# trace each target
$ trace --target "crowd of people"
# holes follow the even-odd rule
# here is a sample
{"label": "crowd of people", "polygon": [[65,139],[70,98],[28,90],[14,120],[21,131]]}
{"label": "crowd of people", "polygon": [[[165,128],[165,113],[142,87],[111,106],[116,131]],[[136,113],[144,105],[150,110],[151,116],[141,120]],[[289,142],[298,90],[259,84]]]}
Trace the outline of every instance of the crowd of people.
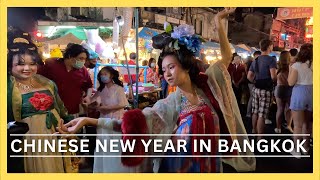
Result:
{"label": "crowd of people", "polygon": [[[234,54],[232,63],[228,67],[232,82],[233,88],[239,107],[242,111],[242,116],[247,117],[252,124],[252,130],[247,130],[254,134],[265,134],[265,124],[269,124],[273,122],[269,119],[270,108],[274,102],[277,107],[276,117],[275,122],[276,126],[273,132],[280,134],[285,129],[294,134],[308,134],[312,135],[312,124],[313,120],[312,115],[313,104],[312,102],[313,94],[312,87],[313,83],[312,74],[312,61],[313,57],[312,44],[306,44],[302,45],[299,52],[296,48],[289,51],[282,51],[278,61],[273,57],[268,55],[272,52],[273,46],[273,41],[266,39],[260,40],[260,47],[261,51],[254,52],[253,57],[249,57],[242,62],[240,55]],[[303,137],[299,136],[292,136],[295,140],[303,138],[307,140],[305,144],[306,154],[310,153],[310,136]],[[290,152],[297,158],[300,158],[301,153],[294,151]],[[263,136],[259,136],[261,139]]]}
{"label": "crowd of people", "polygon": [[[227,8],[214,16],[220,42],[222,59],[207,67],[196,58],[201,40],[193,31],[184,32],[189,36],[173,36],[173,32],[166,32],[153,37],[153,48],[162,50],[157,62],[152,57],[147,63],[147,82],[160,85],[163,91],[161,100],[157,101],[153,107],[124,111],[129,102],[123,88],[123,82],[130,83],[128,75],[123,77],[121,82],[119,71],[109,66],[103,67],[98,74],[98,88],[94,90],[89,70],[94,68],[98,58],[96,54],[78,44],[71,44],[65,51],[62,58],[53,58],[42,61],[36,47],[32,42],[30,35],[20,31],[13,31],[8,33],[8,123],[15,122],[27,124],[28,128],[24,133],[29,134],[77,133],[82,130],[84,126],[91,126],[96,127],[96,134],[123,134],[123,136],[97,136],[101,139],[132,139],[133,137],[125,135],[134,133],[143,134],[149,133],[156,134],[164,141],[175,137],[161,136],[165,134],[247,134],[238,105],[242,104],[244,92],[249,92],[247,116],[252,117],[253,133],[263,134],[265,121],[271,104],[274,84],[277,83],[274,94],[278,105],[276,133],[281,133],[281,122],[283,113],[286,112],[286,119],[289,129],[293,121],[293,133],[311,133],[312,121],[312,44],[304,44],[295,58],[291,58],[288,52],[282,51],[278,65],[275,59],[267,55],[272,51],[272,42],[268,40],[261,40],[261,56],[257,51],[255,57],[243,63],[239,55],[232,55],[227,36],[222,21],[227,15],[234,12],[235,8]],[[254,171],[256,161],[251,152],[235,152],[239,157],[233,158],[209,157],[203,158],[173,157],[169,156],[161,159],[144,158],[139,156],[135,157],[102,157],[93,158],[93,172],[223,172],[222,162],[231,165],[236,171],[243,172]],[[73,172],[71,157],[59,157],[37,158],[33,157],[17,158],[13,161],[8,160],[8,172]],[[191,136],[187,139],[188,153],[171,152],[165,153],[169,155],[194,155],[191,144],[196,136]],[[190,43],[184,44],[179,41],[187,37],[192,37],[200,43]],[[229,141],[236,139],[248,139],[248,136],[230,136]],[[138,155],[141,147],[140,143],[130,155]],[[131,52],[129,64],[135,64],[135,54]],[[25,136],[28,140],[44,138],[43,136]],[[100,112],[98,116],[90,116],[90,109]],[[168,87],[176,87],[175,91],[168,95]],[[219,136],[208,137],[214,142],[218,142]],[[207,155],[215,155],[219,154],[216,148]],[[140,71],[138,79],[142,81],[144,72]],[[25,155],[43,155],[36,153],[29,151]],[[133,81],[137,78],[135,74],[131,74]],[[80,163],[89,163],[83,158]],[[49,155],[63,155],[57,152]],[[106,155],[107,153],[100,154],[95,152],[94,155]],[[179,47],[171,45],[176,42]],[[46,138],[57,138],[55,135]],[[8,133],[12,132],[9,126]],[[135,138],[147,138],[142,136]]]}

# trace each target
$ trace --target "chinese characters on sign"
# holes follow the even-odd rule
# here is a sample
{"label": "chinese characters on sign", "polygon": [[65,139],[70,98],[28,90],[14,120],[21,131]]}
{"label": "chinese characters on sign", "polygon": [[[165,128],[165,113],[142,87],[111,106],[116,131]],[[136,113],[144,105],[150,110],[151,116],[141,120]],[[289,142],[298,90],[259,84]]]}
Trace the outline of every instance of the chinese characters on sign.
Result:
{"label": "chinese characters on sign", "polygon": [[313,14],[313,8],[311,7],[292,7],[290,8],[278,8],[277,19],[291,19],[302,18],[311,17]]}

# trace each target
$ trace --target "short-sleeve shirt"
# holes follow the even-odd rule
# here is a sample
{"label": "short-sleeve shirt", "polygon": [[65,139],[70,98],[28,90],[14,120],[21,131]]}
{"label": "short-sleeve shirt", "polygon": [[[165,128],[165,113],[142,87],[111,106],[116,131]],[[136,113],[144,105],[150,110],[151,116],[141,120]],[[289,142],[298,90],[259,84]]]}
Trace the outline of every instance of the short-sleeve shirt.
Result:
{"label": "short-sleeve shirt", "polygon": [[38,68],[38,74],[40,74],[55,82],[58,88],[58,93],[68,111],[69,114],[74,114],[79,113],[79,106],[82,100],[83,92],[85,92],[90,88],[92,88],[92,82],[89,74],[86,68],[84,67],[80,69],[73,69],[68,72],[64,63],[64,60],[62,59],[51,58],[46,60],[44,65]]}
{"label": "short-sleeve shirt", "polygon": [[237,83],[241,80],[243,72],[244,74],[246,73],[245,68],[246,67],[242,64],[239,64],[238,66],[235,64],[233,64],[229,66],[233,66],[232,68],[228,68],[228,70],[231,76],[232,80],[236,83]]}
{"label": "short-sleeve shirt", "polygon": [[[99,91],[96,92],[100,98],[101,100],[101,104],[104,106],[113,106],[117,105],[122,106],[126,106],[129,104],[124,91],[124,88],[116,84],[114,84],[110,87],[105,86],[103,90],[101,92]],[[116,110],[110,111],[109,112],[100,114],[100,117],[107,118],[112,118],[121,119],[125,111],[124,109],[120,109]]]}
{"label": "short-sleeve shirt", "polygon": [[303,85],[312,85],[313,83],[313,76],[312,67],[309,67],[309,61],[308,61],[304,63],[299,62],[295,62],[292,66],[292,68],[296,70],[298,72],[298,76],[296,84]]}
{"label": "short-sleeve shirt", "polygon": [[[277,67],[276,59],[270,56],[266,55],[261,55],[254,61],[253,61],[250,67],[249,71],[253,71],[251,72],[255,73],[255,78],[256,80],[261,79],[266,79],[271,78],[270,69],[274,68],[278,68]],[[258,68],[256,66],[257,64]]]}

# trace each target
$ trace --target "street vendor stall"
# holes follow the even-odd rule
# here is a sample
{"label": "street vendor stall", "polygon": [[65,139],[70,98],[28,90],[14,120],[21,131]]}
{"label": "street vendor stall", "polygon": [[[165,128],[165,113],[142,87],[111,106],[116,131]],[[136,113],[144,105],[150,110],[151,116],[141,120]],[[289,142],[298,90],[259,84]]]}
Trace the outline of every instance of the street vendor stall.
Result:
{"label": "street vendor stall", "polygon": [[[147,60],[151,58],[155,58],[156,60],[159,55],[159,52],[154,50],[153,51],[151,38],[159,33],[147,27],[141,27],[140,29],[139,27],[138,39],[139,57],[138,61],[141,66],[143,60]],[[124,46],[125,46],[127,54],[130,54],[130,52],[136,52],[136,42],[135,33],[134,29],[131,29],[130,31],[127,39]],[[124,50],[120,48],[119,52],[117,53],[119,54],[118,59],[123,60],[125,59],[124,54]]]}

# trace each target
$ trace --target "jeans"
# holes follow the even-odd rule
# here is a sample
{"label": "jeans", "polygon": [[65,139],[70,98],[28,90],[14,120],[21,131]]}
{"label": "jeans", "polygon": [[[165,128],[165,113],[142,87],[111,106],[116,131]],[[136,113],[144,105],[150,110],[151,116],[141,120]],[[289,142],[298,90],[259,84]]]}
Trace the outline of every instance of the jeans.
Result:
{"label": "jeans", "polygon": [[162,91],[160,95],[160,99],[163,99],[167,97],[168,93],[168,84],[166,80],[165,79],[161,79],[161,85]]}

